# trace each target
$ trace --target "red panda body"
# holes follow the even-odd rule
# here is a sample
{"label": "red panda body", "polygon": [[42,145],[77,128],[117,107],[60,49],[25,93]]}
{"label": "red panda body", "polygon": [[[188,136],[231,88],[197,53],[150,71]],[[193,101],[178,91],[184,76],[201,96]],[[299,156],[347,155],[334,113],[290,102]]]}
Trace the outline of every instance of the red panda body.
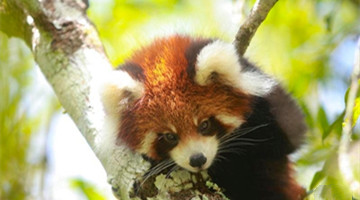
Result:
{"label": "red panda body", "polygon": [[[287,155],[292,152],[300,145],[305,129],[301,112],[293,101],[273,79],[245,60],[237,56],[234,46],[220,41],[175,35],[170,37],[156,40],[149,46],[138,51],[124,64],[119,67],[118,85],[113,85],[106,88],[103,96],[105,109],[116,125],[114,136],[117,144],[124,143],[130,148],[157,162],[171,158],[178,165],[192,172],[207,170],[214,181],[225,190],[225,194],[232,199],[301,199],[304,190],[292,179],[292,170]],[[131,84],[120,81],[130,79]]]}

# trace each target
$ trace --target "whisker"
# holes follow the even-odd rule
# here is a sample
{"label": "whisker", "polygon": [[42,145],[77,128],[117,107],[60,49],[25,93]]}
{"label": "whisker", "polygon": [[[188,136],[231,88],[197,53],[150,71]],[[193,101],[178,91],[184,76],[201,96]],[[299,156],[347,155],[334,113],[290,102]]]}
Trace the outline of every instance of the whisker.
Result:
{"label": "whisker", "polygon": [[169,162],[165,164],[164,163],[161,167],[157,167],[159,168],[153,170],[152,175],[157,174],[169,167],[173,165],[175,163],[173,162]]}
{"label": "whisker", "polygon": [[168,164],[172,162],[168,160],[165,161],[161,162],[150,169],[148,174],[150,174],[154,172],[159,170],[160,169],[161,169]]}
{"label": "whisker", "polygon": [[256,138],[239,138],[235,137],[237,138],[232,138],[231,142],[232,141],[236,141],[237,140],[242,141],[257,142],[264,142],[270,140],[271,138],[258,139]]}
{"label": "whisker", "polygon": [[237,147],[245,145],[249,146],[253,146],[257,144],[256,143],[246,142],[241,141],[237,141],[237,142],[230,143],[222,146],[220,149],[225,149],[229,147]]}
{"label": "whisker", "polygon": [[177,165],[176,165],[174,166],[167,172],[166,177],[167,178],[169,178],[171,173],[174,171],[178,170],[179,169],[181,168]]}
{"label": "whisker", "polygon": [[[224,135],[223,136],[219,138],[219,147],[216,155],[212,164],[214,167],[209,168],[209,170],[215,173],[219,170],[224,170],[224,169],[220,167],[221,168],[216,167],[223,161],[229,161],[231,160],[224,155],[225,154],[234,154],[241,157],[245,155],[246,151],[247,150],[240,147],[245,146],[253,146],[259,143],[267,141],[271,139],[271,138],[260,139],[252,138],[243,138],[242,136],[246,135],[258,129],[269,125],[266,122],[265,124],[261,124],[257,126],[237,129],[236,130],[229,134],[223,133],[219,133]],[[215,168],[219,168],[217,169],[214,171]]]}
{"label": "whisker", "polygon": [[[218,155],[214,158],[217,159],[220,161],[223,160],[229,161],[229,159],[222,155]],[[218,152],[219,154],[223,152]]]}
{"label": "whisker", "polygon": [[241,148],[238,146],[229,146],[226,148],[219,149],[218,153],[224,153],[232,151],[233,152],[245,152],[246,150]]}
{"label": "whisker", "polygon": [[253,131],[263,127],[268,126],[268,123],[264,123],[266,124],[263,124],[253,127],[244,128],[236,130],[230,134],[227,134],[221,137],[220,140],[221,141],[225,140],[229,138],[236,137],[240,137],[245,135]]}
{"label": "whisker", "polygon": [[235,138],[231,138],[221,142],[219,145],[222,146],[220,145],[225,145],[232,142],[253,142],[255,145],[255,143],[259,143],[267,141],[268,141],[272,138],[259,139],[249,138],[241,138],[233,137]]}
{"label": "whisker", "polygon": [[151,177],[158,174],[163,170],[172,165],[166,165],[168,166],[164,166],[164,167],[157,170],[153,171],[146,176],[145,176],[140,185],[140,187]]}
{"label": "whisker", "polygon": [[[236,154],[240,156],[243,156],[245,152],[244,150],[242,151],[238,149],[230,148],[228,149],[226,149],[219,151],[219,154],[230,153]],[[226,158],[227,157],[223,156],[224,157]]]}
{"label": "whisker", "polygon": [[155,166],[149,170],[148,174],[144,175],[144,177],[142,181],[141,182],[140,187],[151,177],[158,174],[167,168],[175,164],[176,163],[172,160],[167,160],[163,161]]}
{"label": "whisker", "polygon": [[174,166],[166,173],[165,178],[165,179],[163,179],[161,183],[159,183],[163,186],[165,184],[165,180],[166,179],[169,178],[171,173],[172,172],[180,168],[179,166],[174,163],[172,164],[174,165],[176,166]]}

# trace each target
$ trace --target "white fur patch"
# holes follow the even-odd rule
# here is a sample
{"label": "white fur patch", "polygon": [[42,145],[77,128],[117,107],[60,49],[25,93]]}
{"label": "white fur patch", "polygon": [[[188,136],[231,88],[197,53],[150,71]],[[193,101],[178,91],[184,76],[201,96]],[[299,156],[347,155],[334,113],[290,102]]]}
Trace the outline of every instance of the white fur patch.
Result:
{"label": "white fur patch", "polygon": [[[197,172],[201,170],[204,170],[210,167],[217,153],[218,147],[218,141],[215,135],[211,137],[201,137],[197,139],[191,139],[186,142],[186,144],[181,144],[177,145],[174,149],[170,151],[170,155],[173,160],[180,166],[188,170],[193,172]],[[190,157],[195,154],[199,154],[197,153],[202,153],[206,158],[207,160],[205,164],[203,165],[201,169],[192,167],[190,164]]]}
{"label": "white fur patch", "polygon": [[211,75],[214,73],[218,74],[221,80],[225,84],[239,89],[246,93],[253,95],[260,96],[264,96],[269,93],[270,93],[273,87],[276,83],[274,80],[262,73],[254,71],[242,71],[242,68],[238,60],[238,56],[235,48],[233,44],[220,41],[216,41],[205,46],[200,52],[197,58],[196,69],[195,81],[200,85],[204,85],[208,84],[211,80]]}
{"label": "white fur patch", "polygon": [[221,42],[223,41],[216,41],[209,44],[204,47],[200,52],[197,58],[196,68],[196,72],[195,81],[201,85],[206,85],[210,80],[211,74],[214,72],[218,73],[220,76],[225,77],[227,82],[232,83],[237,82],[238,76],[240,73],[241,68],[238,59],[235,48],[232,44]]}
{"label": "white fur patch", "polygon": [[136,99],[140,98],[143,94],[143,84],[131,78],[129,74],[123,71],[116,70],[112,70],[107,73],[100,87],[101,99],[105,112],[105,114],[102,132],[96,138],[96,150],[99,154],[104,156],[111,155],[116,147],[117,135],[120,129],[121,111],[126,108],[131,98]]}
{"label": "white fur patch", "polygon": [[270,93],[277,84],[277,82],[268,76],[259,72],[255,71],[248,71],[246,72],[242,72],[240,76],[238,85],[242,87],[246,91],[251,94],[257,96],[265,96]]}
{"label": "white fur patch", "polygon": [[171,130],[173,133],[177,133],[177,130],[175,126],[171,124],[168,125],[168,126]]}
{"label": "white fur patch", "polygon": [[193,119],[194,125],[197,126],[198,126],[198,118],[194,116]]}
{"label": "white fur patch", "polygon": [[123,108],[128,103],[129,97],[124,96],[124,93],[127,92],[131,93],[131,97],[135,98],[135,99],[139,98],[143,95],[144,89],[143,84],[131,78],[131,76],[126,72],[119,70],[115,70],[117,71],[112,71],[108,74],[106,78],[101,89],[102,103],[103,101],[104,108],[107,114],[118,114]]}
{"label": "white fur patch", "polygon": [[95,141],[96,147],[96,152],[104,159],[108,159],[110,155],[113,155],[113,153],[116,148],[117,134],[119,130],[119,119],[113,116],[105,115],[104,119],[102,132],[98,135],[97,136]]}
{"label": "white fur patch", "polygon": [[141,149],[140,147],[139,152],[143,154],[147,154],[152,151],[153,143],[157,138],[157,134],[153,132],[150,132],[146,134],[144,139],[142,140]]}
{"label": "white fur patch", "polygon": [[228,115],[226,114],[220,114],[222,115],[217,115],[214,117],[224,124],[232,126],[234,128],[236,128],[240,126],[240,125],[245,121],[240,118],[240,117]]}

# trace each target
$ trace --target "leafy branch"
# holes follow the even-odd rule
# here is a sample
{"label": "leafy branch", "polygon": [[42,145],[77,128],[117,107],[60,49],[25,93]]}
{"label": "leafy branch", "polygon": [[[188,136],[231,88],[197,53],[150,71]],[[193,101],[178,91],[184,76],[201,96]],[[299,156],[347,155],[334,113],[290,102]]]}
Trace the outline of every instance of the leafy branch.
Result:
{"label": "leafy branch", "polygon": [[357,44],[355,55],[355,60],[351,80],[350,86],[347,98],[345,113],[342,132],[338,152],[338,163],[341,175],[346,182],[350,187],[351,191],[360,191],[360,184],[354,177],[353,171],[351,165],[351,161],[349,153],[348,153],[351,142],[352,130],[357,120],[358,116],[354,116],[354,111],[357,112],[355,109],[360,109],[355,106],[356,101],[359,101],[360,97],[356,96],[358,95],[360,80],[360,39],[359,37]]}

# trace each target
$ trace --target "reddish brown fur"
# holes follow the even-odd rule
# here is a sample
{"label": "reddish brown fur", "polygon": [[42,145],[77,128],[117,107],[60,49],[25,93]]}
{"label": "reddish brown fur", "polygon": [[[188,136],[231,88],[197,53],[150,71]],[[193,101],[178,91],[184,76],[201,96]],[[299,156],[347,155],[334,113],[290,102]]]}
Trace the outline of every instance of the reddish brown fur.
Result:
{"label": "reddish brown fur", "polygon": [[[265,190],[269,194],[273,194],[273,197],[268,196],[269,199],[273,199],[274,197],[280,199],[297,200],[301,200],[305,198],[306,193],[305,189],[298,185],[293,176],[293,165],[289,162],[288,158],[284,158],[283,160],[274,162],[275,161],[266,161],[260,162],[263,166],[267,166],[267,174],[262,174],[262,177],[268,177],[268,181],[261,181],[257,183],[258,187]],[[275,184],[268,184],[270,183],[277,183]]]}
{"label": "reddish brown fur", "polygon": [[[124,111],[119,137],[129,145],[133,149],[140,148],[141,142],[150,131],[158,133],[174,132],[168,128],[170,124],[175,126],[180,139],[184,141],[195,136],[197,128],[192,118],[197,117],[199,122],[211,116],[218,114],[227,114],[242,117],[250,110],[250,98],[240,91],[235,91],[231,88],[220,83],[215,80],[212,84],[201,86],[195,83],[189,77],[186,70],[189,63],[185,56],[186,49],[195,41],[189,37],[177,36],[173,36],[168,38],[157,40],[149,46],[135,53],[129,62],[134,63],[141,67],[145,76],[144,84],[145,92],[144,96],[137,100]],[[155,152],[149,152],[148,156],[155,159],[159,159]]]}
{"label": "reddish brown fur", "polygon": [[[130,105],[121,113],[122,119],[119,134],[119,139],[127,144],[132,150],[140,150],[147,134],[152,133],[164,133],[173,132],[172,126],[174,126],[181,142],[177,145],[181,147],[190,140],[196,140],[203,136],[197,132],[198,127],[194,121],[196,117],[198,123],[207,118],[221,114],[241,117],[246,122],[241,126],[248,128],[263,124],[267,125],[253,131],[244,138],[247,139],[272,139],[266,143],[259,143],[253,148],[245,145],[241,148],[247,148],[247,154],[239,158],[237,154],[225,153],[226,161],[217,164],[223,169],[214,171],[209,170],[209,174],[219,186],[225,188],[225,194],[233,199],[290,199],[294,200],[303,199],[305,192],[293,179],[291,165],[287,157],[288,139],[270,111],[274,103],[270,104],[264,98],[249,96],[234,88],[224,85],[215,75],[209,85],[201,86],[194,82],[194,64],[197,51],[206,44],[205,40],[179,36],[172,37],[156,40],[149,46],[140,50],[123,66],[123,70],[128,72],[134,79],[143,83],[144,87],[144,95],[139,99],[129,99]],[[156,138],[146,155],[157,160],[164,158],[156,150]],[[282,100],[292,101],[285,93],[280,96]],[[294,103],[288,105],[290,109],[298,110]],[[235,128],[218,122],[225,129]],[[131,92],[124,92],[124,96],[132,98]],[[246,67],[253,67],[246,63],[241,63]],[[162,147],[167,145],[157,145]]]}

